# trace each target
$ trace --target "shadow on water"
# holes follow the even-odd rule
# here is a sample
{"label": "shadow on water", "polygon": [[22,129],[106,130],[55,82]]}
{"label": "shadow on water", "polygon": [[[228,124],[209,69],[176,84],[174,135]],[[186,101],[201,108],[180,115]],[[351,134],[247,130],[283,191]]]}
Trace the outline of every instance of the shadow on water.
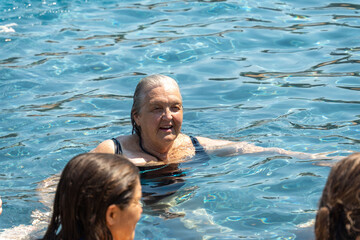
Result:
{"label": "shadow on water", "polygon": [[159,215],[165,218],[174,218],[172,217],[182,216],[181,214],[171,213],[169,211],[170,206],[168,202],[161,201],[176,193],[179,189],[185,185],[185,181],[184,177],[186,176],[185,171],[179,168],[179,164],[168,164],[163,166],[149,167],[139,167],[140,173],[143,196],[142,200],[145,204],[144,209],[144,213],[152,215]]}
{"label": "shadow on water", "polygon": [[139,167],[143,196],[143,202],[145,203],[144,212],[151,215],[158,215],[166,219],[185,216],[183,213],[174,213],[169,211],[169,208],[183,201],[187,200],[187,198],[178,198],[178,201],[174,203],[169,197],[173,197],[175,195],[182,195],[191,196],[191,194],[197,187],[183,188],[186,183],[186,178],[190,176],[197,168],[208,164],[210,156],[206,154],[201,146],[196,149],[196,153],[194,157],[183,162],[179,163],[173,163],[160,166]]}

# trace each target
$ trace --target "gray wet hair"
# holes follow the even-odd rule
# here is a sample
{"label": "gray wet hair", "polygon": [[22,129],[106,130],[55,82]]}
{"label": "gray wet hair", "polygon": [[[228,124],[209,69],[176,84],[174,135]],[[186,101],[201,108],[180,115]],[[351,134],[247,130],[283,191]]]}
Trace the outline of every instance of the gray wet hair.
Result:
{"label": "gray wet hair", "polygon": [[156,87],[163,86],[170,83],[175,84],[179,89],[177,82],[172,78],[164,75],[158,74],[154,74],[141,79],[137,85],[133,96],[133,103],[131,111],[132,134],[137,134],[140,138],[141,134],[141,131],[140,126],[137,125],[135,121],[134,116],[140,112],[144,97],[148,91]]}

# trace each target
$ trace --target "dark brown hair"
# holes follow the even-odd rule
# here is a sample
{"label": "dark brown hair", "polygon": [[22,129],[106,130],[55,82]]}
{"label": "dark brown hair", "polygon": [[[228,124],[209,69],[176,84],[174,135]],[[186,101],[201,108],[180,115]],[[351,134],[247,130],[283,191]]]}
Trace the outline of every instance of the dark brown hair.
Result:
{"label": "dark brown hair", "polygon": [[138,114],[140,111],[143,100],[145,96],[144,96],[147,90],[148,91],[158,86],[161,86],[165,84],[170,82],[175,83],[177,87],[178,86],[175,80],[170,77],[164,75],[158,74],[154,74],[156,75],[151,75],[141,79],[137,85],[133,96],[133,103],[131,111],[132,134],[137,134],[140,138],[141,132],[140,126],[137,125],[134,118],[134,115]]}
{"label": "dark brown hair", "polygon": [[135,187],[139,178],[138,168],[127,159],[119,155],[99,153],[86,153],[77,156],[70,160],[62,172],[56,191],[51,221],[43,239],[70,240],[107,240],[112,239],[112,235],[106,224],[106,213],[107,209],[110,205],[115,204],[121,209],[127,208],[133,196]]}
{"label": "dark brown hair", "polygon": [[338,240],[342,239],[350,240],[360,236],[360,153],[355,153],[339,161],[331,170],[329,175],[320,200],[319,207],[316,217],[315,228],[316,240]]}

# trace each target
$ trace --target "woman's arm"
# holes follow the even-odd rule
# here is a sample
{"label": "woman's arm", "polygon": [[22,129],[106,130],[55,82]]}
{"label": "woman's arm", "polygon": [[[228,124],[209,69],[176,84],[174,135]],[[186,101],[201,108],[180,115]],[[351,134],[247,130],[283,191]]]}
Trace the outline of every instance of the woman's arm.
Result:
{"label": "woman's arm", "polygon": [[216,140],[208,138],[202,137],[197,137],[200,143],[205,149],[208,153],[213,154],[220,156],[226,156],[247,154],[256,153],[276,153],[280,154],[301,159],[337,159],[339,156],[333,157],[329,157],[324,153],[318,153],[316,154],[300,152],[291,151],[280,148],[272,147],[267,148],[263,147],[257,146],[253,144],[245,142],[235,142],[224,140]]}

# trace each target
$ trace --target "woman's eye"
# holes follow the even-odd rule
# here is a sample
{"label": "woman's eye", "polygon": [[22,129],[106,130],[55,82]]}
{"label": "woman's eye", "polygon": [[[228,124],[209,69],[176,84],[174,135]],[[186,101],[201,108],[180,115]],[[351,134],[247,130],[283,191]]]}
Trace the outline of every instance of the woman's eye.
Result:
{"label": "woman's eye", "polygon": [[154,106],[153,111],[161,111],[163,109],[160,107],[155,107]]}
{"label": "woman's eye", "polygon": [[181,107],[179,106],[175,106],[170,109],[175,112],[181,110]]}

